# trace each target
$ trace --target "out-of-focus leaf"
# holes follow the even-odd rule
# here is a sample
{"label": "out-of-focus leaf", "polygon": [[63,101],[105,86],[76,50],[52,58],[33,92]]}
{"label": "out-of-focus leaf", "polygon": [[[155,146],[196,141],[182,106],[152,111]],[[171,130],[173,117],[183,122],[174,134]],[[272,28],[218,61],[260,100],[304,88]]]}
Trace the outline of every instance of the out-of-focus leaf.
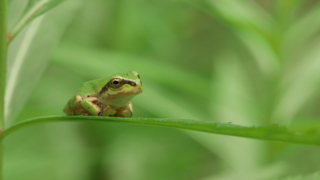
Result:
{"label": "out-of-focus leaf", "polygon": [[[277,72],[280,65],[279,58],[276,49],[275,51],[278,42],[273,42],[274,34],[274,28],[276,24],[272,18],[267,12],[252,1],[247,1],[227,0],[223,1],[215,0],[207,0],[207,5],[201,8],[218,19],[223,23],[230,27],[231,30],[242,40],[254,57],[254,59],[259,66],[261,70],[265,75],[270,76],[276,72]],[[198,4],[197,0],[194,4]]]}
{"label": "out-of-focus leaf", "polygon": [[218,119],[224,122],[228,122],[233,121],[233,122],[245,125],[249,125],[263,123],[261,122],[257,122],[258,115],[260,110],[258,104],[257,99],[253,90],[252,85],[250,81],[249,74],[247,74],[245,66],[240,58],[235,54],[222,53],[218,58],[214,65],[213,72],[213,78],[211,92],[211,114],[214,119]]}
{"label": "out-of-focus leaf", "polygon": [[18,36],[19,41],[14,41],[9,48],[8,59],[7,83],[5,100],[6,118],[6,127],[8,127],[23,106],[35,84],[46,66],[51,50],[55,45],[61,36],[63,31],[66,26],[74,16],[82,1],[70,0],[68,2],[36,20],[26,29],[26,32]]}
{"label": "out-of-focus leaf", "polygon": [[27,14],[33,14],[32,18],[31,20],[36,17],[46,12],[51,9],[55,6],[64,1],[66,0],[29,0],[29,2],[25,10],[23,15],[21,16],[25,16]]}
{"label": "out-of-focus leaf", "polygon": [[[221,122],[232,122],[238,124],[248,125],[257,124],[262,124],[264,120],[259,115],[262,106],[257,105],[265,103],[260,101],[255,96],[250,79],[250,75],[247,71],[244,61],[236,53],[230,54],[227,50],[219,55],[216,62],[214,63],[211,93],[210,96],[210,103],[211,119],[218,120]],[[251,178],[254,174],[241,174],[244,172],[251,171],[256,172],[261,170],[259,166],[260,162],[264,160],[263,149],[266,145],[266,142],[256,141],[251,141],[247,139],[241,139],[234,137],[224,137],[214,138],[218,154],[223,157],[224,161],[231,167],[226,172],[210,177],[213,179],[237,179],[237,175],[241,179]],[[206,143],[209,144],[213,140],[208,138]],[[278,172],[274,172],[276,176]],[[249,156],[246,154],[252,154]],[[260,177],[263,177],[262,173]]]}
{"label": "out-of-focus leaf", "polygon": [[312,48],[308,49],[300,56],[300,60],[296,62],[292,65],[282,81],[283,85],[281,87],[281,95],[279,103],[275,109],[274,117],[282,123],[287,123],[291,121],[303,107],[305,107],[310,99],[319,92],[320,74],[319,67],[320,69],[319,55],[320,43],[312,45]]}
{"label": "out-of-focus leaf", "polygon": [[[6,152],[4,158],[5,165],[3,175],[5,180],[16,180],[20,179],[31,180],[36,180],[44,178],[47,180],[87,180],[89,170],[93,163],[87,156],[91,151],[84,146],[82,142],[82,138],[79,138],[78,126],[73,123],[56,123],[54,124],[46,124],[36,125],[29,128],[21,129],[8,137],[5,141]],[[24,138],[27,133],[29,138],[25,139]],[[18,174],[16,169],[20,169]]]}
{"label": "out-of-focus leaf", "polygon": [[182,119],[160,118],[126,118],[112,117],[90,116],[54,116],[50,117],[42,117],[31,119],[23,120],[13,125],[0,134],[0,139],[4,138],[15,131],[23,127],[35,124],[43,123],[56,122],[79,122],[88,121],[86,122],[95,121],[104,122],[125,123],[141,125],[145,125],[162,127],[166,127],[191,130],[199,131],[204,132],[242,137],[264,140],[277,141],[310,145],[320,146],[320,141],[319,134],[320,132],[316,131],[305,133],[296,132],[288,130],[286,127],[277,125],[261,126],[254,127],[249,127],[227,123],[223,123],[204,121],[190,120]]}
{"label": "out-of-focus leaf", "polygon": [[279,0],[274,2],[275,4],[275,12],[279,23],[285,24],[283,25],[289,25],[287,24],[292,22],[291,21],[296,12],[300,7],[301,3],[305,1],[303,0]]}
{"label": "out-of-focus leaf", "polygon": [[307,40],[310,40],[315,34],[319,32],[320,28],[320,24],[319,23],[315,23],[318,19],[316,18],[320,16],[320,5],[317,5],[306,12],[306,14],[301,17],[297,22],[293,23],[287,33],[285,34],[284,39],[284,47],[286,47],[286,53],[292,54],[294,55],[290,57],[295,57],[296,55],[295,51],[300,50],[303,48]]}
{"label": "out-of-focus leaf", "polygon": [[232,180],[237,179],[241,180],[248,179],[263,180],[270,179],[276,176],[278,176],[286,170],[286,167],[287,165],[281,162],[280,163],[276,163],[269,165],[271,166],[258,167],[254,168],[254,170],[249,173],[247,173],[243,171],[239,172],[235,171],[227,171],[223,173],[216,175],[214,175],[200,180],[211,180],[215,179],[224,180]]}
{"label": "out-of-focus leaf", "polygon": [[271,180],[319,180],[320,178],[320,172],[314,172],[316,173],[304,174],[290,176],[279,178],[274,178]]}
{"label": "out-of-focus leaf", "polygon": [[21,29],[35,18],[40,15],[46,12],[54,7],[63,1],[66,1],[64,0],[29,0],[29,2],[26,7],[23,14],[21,15],[20,19],[16,24],[8,36],[8,41],[10,42],[17,34]]}

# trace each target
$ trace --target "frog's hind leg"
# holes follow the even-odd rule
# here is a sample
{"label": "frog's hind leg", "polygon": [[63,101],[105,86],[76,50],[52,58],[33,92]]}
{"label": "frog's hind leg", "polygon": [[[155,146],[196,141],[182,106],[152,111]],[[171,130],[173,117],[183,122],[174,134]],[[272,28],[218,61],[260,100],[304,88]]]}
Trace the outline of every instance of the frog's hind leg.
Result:
{"label": "frog's hind leg", "polygon": [[112,106],[108,105],[109,106],[105,106],[100,112],[99,115],[102,116],[114,116],[116,114],[116,110]]}
{"label": "frog's hind leg", "polygon": [[118,109],[116,114],[113,116],[118,117],[132,117],[133,113],[132,103],[130,103],[132,102],[128,103],[128,105],[124,107]]}

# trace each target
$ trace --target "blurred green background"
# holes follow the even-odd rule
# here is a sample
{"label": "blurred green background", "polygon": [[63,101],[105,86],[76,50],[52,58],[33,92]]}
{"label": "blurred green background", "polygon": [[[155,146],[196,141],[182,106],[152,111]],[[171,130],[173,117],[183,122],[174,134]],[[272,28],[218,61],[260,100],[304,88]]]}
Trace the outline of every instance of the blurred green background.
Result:
{"label": "blurred green background", "polygon": [[[12,72],[11,68],[18,59],[24,58],[17,87],[12,96],[10,117],[12,122],[34,117],[49,115],[63,115],[62,109],[69,98],[74,94],[84,81],[110,76],[115,73],[135,70],[140,74],[144,87],[144,92],[133,99],[134,117],[164,117],[226,122],[250,126],[275,123],[285,125],[319,117],[320,57],[319,29],[320,3],[315,0],[268,0],[248,0],[244,1],[232,0],[134,0],[66,0],[43,16],[38,18],[24,29],[10,45],[9,49],[8,74]],[[122,124],[68,122],[37,125],[25,128],[8,137],[5,142],[5,180],[58,180],[200,180],[269,179],[317,172],[320,166],[319,147],[296,145],[277,142],[271,142],[173,129]],[[26,3],[19,0],[9,0],[9,30],[18,19]]]}

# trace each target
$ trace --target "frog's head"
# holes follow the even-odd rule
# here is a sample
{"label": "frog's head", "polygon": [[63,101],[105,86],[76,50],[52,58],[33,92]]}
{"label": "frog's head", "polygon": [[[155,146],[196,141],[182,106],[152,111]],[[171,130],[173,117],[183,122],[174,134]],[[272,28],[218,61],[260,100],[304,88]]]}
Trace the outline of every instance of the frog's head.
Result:
{"label": "frog's head", "polygon": [[142,92],[143,88],[142,87],[142,83],[140,79],[140,77],[137,72],[133,71],[130,71],[130,72],[113,75],[108,82],[100,92],[102,96],[104,96],[107,100],[111,101],[116,99],[126,101],[130,101],[131,98],[138,94]]}

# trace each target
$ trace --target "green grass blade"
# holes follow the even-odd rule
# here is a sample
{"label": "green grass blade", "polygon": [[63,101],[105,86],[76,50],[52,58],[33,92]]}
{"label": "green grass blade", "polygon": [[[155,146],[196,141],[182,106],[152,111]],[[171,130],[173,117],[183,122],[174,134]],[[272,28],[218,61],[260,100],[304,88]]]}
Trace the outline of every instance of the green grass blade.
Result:
{"label": "green grass blade", "polygon": [[54,7],[63,1],[66,1],[64,0],[29,0],[29,2],[18,22],[16,24],[12,30],[8,35],[8,42],[9,44],[12,40],[23,27],[30,22],[35,18],[40,15],[46,12]]}
{"label": "green grass blade", "polygon": [[71,122],[69,121],[79,122],[83,121],[90,122],[106,122],[125,123],[132,124],[153,126],[174,128],[192,130],[217,134],[227,135],[257,139],[264,140],[280,141],[284,142],[293,143],[313,145],[320,146],[320,137],[318,132],[303,133],[291,131],[286,128],[282,126],[275,125],[255,127],[249,127],[227,123],[222,123],[205,121],[201,121],[182,119],[160,118],[128,118],[110,117],[88,116],[51,116],[47,117],[43,117],[31,119],[24,120],[16,123],[6,130],[0,135],[0,139],[2,139],[20,128],[35,124],[54,122]]}

